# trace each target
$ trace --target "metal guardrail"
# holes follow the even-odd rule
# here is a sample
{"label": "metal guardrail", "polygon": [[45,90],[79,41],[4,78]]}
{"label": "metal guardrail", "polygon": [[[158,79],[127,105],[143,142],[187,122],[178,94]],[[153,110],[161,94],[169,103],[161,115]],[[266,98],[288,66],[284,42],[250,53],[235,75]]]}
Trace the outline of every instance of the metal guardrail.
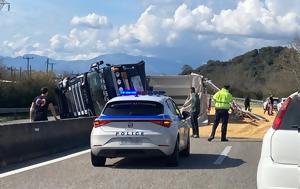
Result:
{"label": "metal guardrail", "polygon": [[[255,104],[262,105],[264,101],[260,100],[251,99],[251,104]],[[246,98],[240,98],[234,97],[234,100],[239,103],[244,103],[245,99]]]}

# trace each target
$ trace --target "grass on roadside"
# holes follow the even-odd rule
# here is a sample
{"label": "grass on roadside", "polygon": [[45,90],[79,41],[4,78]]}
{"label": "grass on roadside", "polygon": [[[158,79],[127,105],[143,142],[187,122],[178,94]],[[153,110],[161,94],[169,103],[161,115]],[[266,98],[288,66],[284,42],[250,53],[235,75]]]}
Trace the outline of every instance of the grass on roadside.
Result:
{"label": "grass on roadside", "polygon": [[4,114],[0,115],[0,123],[11,121],[16,120],[25,119],[29,119],[29,117],[28,113],[19,113],[15,114]]}

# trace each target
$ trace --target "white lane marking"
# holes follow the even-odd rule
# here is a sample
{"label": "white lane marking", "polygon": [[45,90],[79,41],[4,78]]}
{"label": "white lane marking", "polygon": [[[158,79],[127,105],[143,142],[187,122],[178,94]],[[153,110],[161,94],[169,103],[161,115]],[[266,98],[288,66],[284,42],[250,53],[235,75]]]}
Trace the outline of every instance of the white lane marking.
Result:
{"label": "white lane marking", "polygon": [[232,147],[233,146],[227,146],[216,160],[213,164],[218,165],[222,164],[222,163],[227,156],[230,151]]}
{"label": "white lane marking", "polygon": [[90,149],[82,151],[72,154],[62,157],[47,161],[33,165],[26,167],[22,168],[7,172],[0,174],[0,178],[2,178],[13,175],[19,173],[23,172],[37,168],[51,164],[68,159],[85,154],[90,152]]}

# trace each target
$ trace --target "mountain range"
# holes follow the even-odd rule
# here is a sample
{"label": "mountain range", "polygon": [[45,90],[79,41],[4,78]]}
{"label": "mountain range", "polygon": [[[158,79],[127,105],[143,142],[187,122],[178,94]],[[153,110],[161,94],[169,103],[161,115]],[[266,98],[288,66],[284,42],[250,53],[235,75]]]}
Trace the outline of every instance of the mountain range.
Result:
{"label": "mountain range", "polygon": [[[205,64],[200,65],[194,69],[188,65],[182,65],[173,61],[153,57],[139,56],[135,56],[124,54],[108,54],[99,56],[89,60],[76,60],[70,61],[50,59],[50,62],[55,62],[54,71],[57,73],[69,72],[70,73],[83,73],[88,71],[91,64],[102,60],[106,63],[115,64],[119,64],[136,63],[144,59],[146,66],[146,73],[149,75],[176,75],[182,70],[181,74],[198,73],[208,78],[219,87],[225,84],[230,84],[233,95],[237,97],[242,97],[249,96],[256,99],[262,99],[272,94],[276,96],[283,97],[288,95],[300,89],[300,57],[297,51],[291,48],[283,47],[264,47],[259,49],[255,49],[226,61],[210,60]],[[0,57],[0,60],[5,66],[26,69],[26,61],[22,56],[16,57]],[[46,71],[46,61],[48,57],[31,54],[23,56],[34,58],[30,61],[33,70]]]}
{"label": "mountain range", "polygon": [[212,82],[221,87],[226,84],[231,85],[231,90],[234,96],[239,97],[244,97],[249,96],[252,98],[263,99],[270,95],[281,97],[285,97],[296,91],[300,91],[300,56],[296,49],[284,47],[263,47],[265,48],[255,49],[244,54],[231,59],[232,60],[225,61],[211,60],[195,69],[193,69],[189,66],[185,64],[182,74],[188,74],[192,72],[198,73],[212,80]]}
{"label": "mountain range", "polygon": [[[137,63],[141,61],[141,60],[145,61],[146,65],[146,73],[150,75],[154,75],[177,74],[181,71],[181,64],[168,60],[153,57],[139,56],[135,56],[124,54],[107,54],[103,55],[87,60],[70,60],[72,61],[50,59],[50,63],[55,63],[53,67],[54,71],[57,73],[69,72],[70,73],[83,73],[89,71],[90,65],[94,63],[102,60],[106,63],[118,65],[116,64],[122,64]],[[46,61],[48,57],[44,56],[41,56],[33,54],[27,54],[23,56],[13,57],[6,57],[0,56],[0,61],[5,66],[10,67],[14,67],[18,69],[22,68],[23,70],[27,69],[27,61],[22,57],[33,57],[33,59],[30,59],[30,64],[33,70],[42,71],[46,71]],[[51,70],[51,66],[49,64],[49,70]]]}

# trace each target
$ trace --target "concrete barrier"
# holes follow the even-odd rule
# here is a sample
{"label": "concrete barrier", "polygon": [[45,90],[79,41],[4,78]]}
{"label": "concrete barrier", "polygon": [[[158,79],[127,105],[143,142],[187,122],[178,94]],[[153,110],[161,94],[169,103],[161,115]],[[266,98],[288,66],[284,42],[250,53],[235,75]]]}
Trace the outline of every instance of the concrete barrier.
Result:
{"label": "concrete barrier", "polygon": [[[262,106],[264,101],[260,100],[251,99],[251,103],[250,101],[251,104],[260,105]],[[234,100],[238,103],[244,104],[245,98],[240,98],[234,97]]]}
{"label": "concrete barrier", "polygon": [[89,145],[90,135],[92,128],[94,117],[90,117],[88,118],[82,118],[63,120],[58,121],[38,122],[6,125],[0,126],[0,167],[2,167],[12,163],[21,162],[30,159],[34,158],[59,152],[70,149]]}

